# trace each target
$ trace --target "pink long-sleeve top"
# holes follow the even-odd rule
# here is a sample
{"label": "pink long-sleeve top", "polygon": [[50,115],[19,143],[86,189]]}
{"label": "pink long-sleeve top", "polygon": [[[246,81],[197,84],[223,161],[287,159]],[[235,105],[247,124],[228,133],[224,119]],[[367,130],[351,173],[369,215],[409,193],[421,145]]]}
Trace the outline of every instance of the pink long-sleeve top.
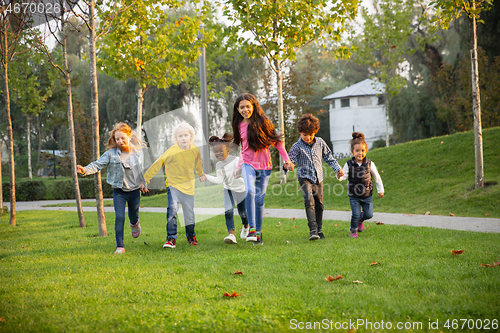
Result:
{"label": "pink long-sleeve top", "polygon": [[[237,168],[240,169],[243,163],[250,165],[256,170],[272,170],[272,164],[270,152],[269,147],[266,147],[257,151],[253,150],[248,144],[248,136],[247,138],[248,126],[250,124],[241,122],[239,126],[239,130],[241,139],[242,146],[241,155]],[[282,142],[279,141],[274,144],[284,161],[290,161],[289,157]]]}

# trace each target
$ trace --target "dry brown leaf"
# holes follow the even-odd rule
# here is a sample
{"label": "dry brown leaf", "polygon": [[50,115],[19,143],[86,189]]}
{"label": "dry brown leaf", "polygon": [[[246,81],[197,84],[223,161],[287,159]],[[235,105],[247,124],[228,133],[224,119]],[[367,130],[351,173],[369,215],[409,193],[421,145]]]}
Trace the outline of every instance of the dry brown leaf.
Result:
{"label": "dry brown leaf", "polygon": [[371,227],[367,224],[366,227],[367,229]]}
{"label": "dry brown leaf", "polygon": [[376,225],[384,225],[384,223],[382,222],[376,222]]}
{"label": "dry brown leaf", "polygon": [[500,266],[500,261],[498,261],[493,264],[494,267],[499,266]]}
{"label": "dry brown leaf", "polygon": [[296,218],[294,217],[292,217],[292,220],[296,220]]}
{"label": "dry brown leaf", "polygon": [[235,270],[237,271],[233,273],[229,273],[232,275],[243,275],[243,272],[242,272],[238,270]]}
{"label": "dry brown leaf", "polygon": [[445,141],[441,141],[441,144],[445,143],[443,142]]}
{"label": "dry brown leaf", "polygon": [[280,221],[278,221],[278,225],[275,225],[279,227],[283,225],[282,224]]}
{"label": "dry brown leaf", "polygon": [[377,265],[379,264],[375,261],[371,263],[370,266]]}
{"label": "dry brown leaf", "polygon": [[364,282],[358,280],[354,280],[356,281],[353,281],[353,283],[356,283],[363,284]]}
{"label": "dry brown leaf", "polygon": [[223,295],[223,297],[238,297],[242,295],[243,294],[238,294],[234,291],[230,294],[226,292]]}
{"label": "dry brown leaf", "polygon": [[336,227],[339,225],[337,224],[333,225]]}
{"label": "dry brown leaf", "polygon": [[489,216],[490,213],[488,212],[486,213],[485,214],[486,217]]}
{"label": "dry brown leaf", "polygon": [[453,213],[449,213],[449,216],[454,216],[454,214]]}
{"label": "dry brown leaf", "polygon": [[295,226],[292,228],[297,228],[299,226]]}
{"label": "dry brown leaf", "polygon": [[451,254],[454,255],[459,255],[461,254],[466,250],[464,249],[460,250],[451,250]]}
{"label": "dry brown leaf", "polygon": [[337,280],[342,279],[345,277],[343,276],[342,276],[339,274],[334,277],[330,275],[324,279],[327,281],[330,282]]}
{"label": "dry brown leaf", "polygon": [[6,320],[2,317],[0,317],[0,322],[5,322]]}
{"label": "dry brown leaf", "polygon": [[430,215],[430,211],[428,211],[423,215]]}
{"label": "dry brown leaf", "polygon": [[495,267],[493,265],[487,264],[481,264],[480,267]]}
{"label": "dry brown leaf", "polygon": [[351,329],[347,332],[349,333],[353,333],[357,331],[358,330],[354,328],[352,329]]}

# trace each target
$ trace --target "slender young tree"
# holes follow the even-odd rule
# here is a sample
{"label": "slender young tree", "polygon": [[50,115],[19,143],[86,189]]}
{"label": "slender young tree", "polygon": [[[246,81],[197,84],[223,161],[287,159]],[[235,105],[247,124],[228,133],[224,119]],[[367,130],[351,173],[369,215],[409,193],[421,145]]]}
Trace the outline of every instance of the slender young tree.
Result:
{"label": "slender young tree", "polygon": [[[283,67],[286,61],[295,59],[298,50],[312,42],[316,41],[325,46],[328,38],[336,42],[340,41],[342,35],[346,30],[347,20],[355,18],[358,0],[342,0],[338,1],[322,0],[313,1],[303,0],[271,0],[261,1],[225,0],[221,6],[225,17],[232,22],[232,26],[229,30],[231,41],[242,46],[249,55],[267,59],[270,66],[276,75],[276,82],[278,102],[278,119],[280,132],[285,135],[285,130],[283,112]],[[345,56],[349,54],[347,47],[340,47],[334,50],[339,56]],[[286,183],[286,176],[281,169],[280,179],[281,183]],[[281,157],[280,165],[284,164]]]}
{"label": "slender young tree", "polygon": [[[171,0],[159,7],[159,0],[118,0],[117,5],[123,8],[135,3],[129,10],[121,12],[114,20],[114,24],[104,36],[98,40],[99,54],[98,65],[108,74],[120,80],[134,79],[138,82],[137,99],[137,133],[141,135],[144,95],[148,89],[154,86],[162,89],[178,84],[194,74],[197,68],[190,65],[198,59],[200,47],[210,41],[210,35],[202,41],[197,38],[201,22],[200,17],[184,15],[179,16],[175,11],[183,5],[184,1],[180,0]],[[112,15],[111,9],[100,13],[101,20]]]}
{"label": "slender young tree", "polygon": [[11,105],[9,87],[9,65],[16,55],[25,51],[18,51],[17,49],[23,29],[27,26],[31,19],[29,11],[21,11],[17,13],[7,6],[2,6],[0,10],[0,62],[3,70],[4,88],[4,93],[8,135],[8,143],[7,147],[9,155],[10,196],[10,225],[15,227],[16,223],[15,170],[13,132],[11,114]]}
{"label": "slender young tree", "polygon": [[482,139],[481,110],[479,83],[478,63],[477,42],[477,21],[482,22],[479,20],[480,12],[490,10],[493,4],[493,0],[437,0],[430,2],[436,11],[434,22],[438,23],[440,27],[447,29],[451,21],[463,15],[468,19],[470,30],[470,45],[471,65],[472,87],[472,110],[474,122],[475,167],[475,189],[484,188],[483,144]]}

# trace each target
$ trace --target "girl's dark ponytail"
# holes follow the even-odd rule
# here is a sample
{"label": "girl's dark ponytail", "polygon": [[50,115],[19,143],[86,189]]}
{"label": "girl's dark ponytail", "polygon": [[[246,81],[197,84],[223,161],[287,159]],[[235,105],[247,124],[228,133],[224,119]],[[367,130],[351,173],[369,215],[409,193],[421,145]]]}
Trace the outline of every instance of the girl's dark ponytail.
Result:
{"label": "girl's dark ponytail", "polygon": [[353,132],[352,134],[352,138],[350,141],[351,147],[351,151],[352,151],[355,145],[358,144],[364,144],[368,150],[368,148],[367,143],[366,143],[364,134],[360,132]]}

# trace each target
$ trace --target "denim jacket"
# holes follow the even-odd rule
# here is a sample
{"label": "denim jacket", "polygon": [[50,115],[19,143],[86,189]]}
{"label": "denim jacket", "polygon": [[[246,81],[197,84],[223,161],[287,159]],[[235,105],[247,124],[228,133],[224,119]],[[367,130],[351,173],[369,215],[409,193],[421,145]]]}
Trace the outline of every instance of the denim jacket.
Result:
{"label": "denim jacket", "polygon": [[[96,173],[108,165],[107,172],[107,183],[111,185],[114,188],[122,188],[124,176],[124,168],[120,159],[121,151],[118,147],[108,150],[96,161],[91,163],[84,168],[85,172],[84,176]],[[140,172],[141,181],[146,184],[142,170],[143,170],[143,152],[139,149],[131,151],[131,168],[135,167],[138,164]]]}

